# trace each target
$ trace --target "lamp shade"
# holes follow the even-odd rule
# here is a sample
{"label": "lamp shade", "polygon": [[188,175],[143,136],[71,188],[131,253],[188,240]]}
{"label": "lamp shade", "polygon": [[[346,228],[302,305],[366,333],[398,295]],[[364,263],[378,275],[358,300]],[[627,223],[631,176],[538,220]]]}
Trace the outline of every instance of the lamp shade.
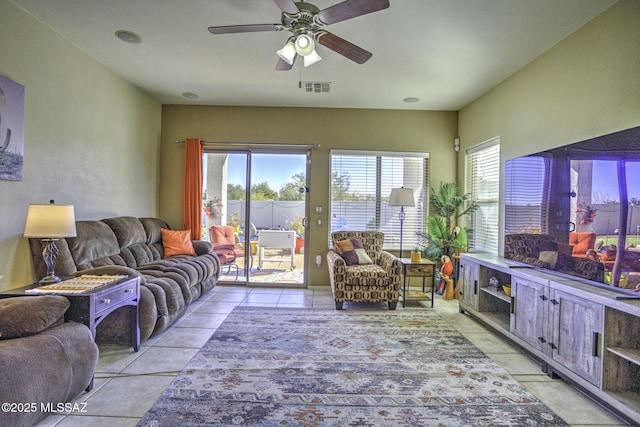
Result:
{"label": "lamp shade", "polygon": [[303,34],[298,36],[295,40],[295,49],[298,54],[302,56],[305,56],[310,54],[314,51],[315,47],[315,42],[311,36]]}
{"label": "lamp shade", "polygon": [[304,67],[307,67],[314,64],[322,59],[317,53],[314,49],[311,53],[303,57],[303,63]]}
{"label": "lamp shade", "polygon": [[393,206],[414,207],[415,205],[413,194],[413,189],[401,187],[392,189],[389,201],[389,206]]}
{"label": "lamp shade", "polygon": [[293,65],[296,55],[296,51],[293,40],[289,40],[282,49],[277,51],[278,56],[286,62],[291,65]]}
{"label": "lamp shade", "polygon": [[31,204],[29,206],[24,233],[24,237],[29,238],[53,238],[76,237],[76,231],[74,211],[74,207],[70,205],[42,204]]}

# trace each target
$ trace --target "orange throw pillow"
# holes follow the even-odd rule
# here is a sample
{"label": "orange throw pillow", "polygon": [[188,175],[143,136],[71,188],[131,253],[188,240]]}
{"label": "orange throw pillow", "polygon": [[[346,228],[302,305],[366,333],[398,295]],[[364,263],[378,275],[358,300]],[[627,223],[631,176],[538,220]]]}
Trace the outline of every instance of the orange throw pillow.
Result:
{"label": "orange throw pillow", "polygon": [[190,255],[195,256],[196,254],[190,238],[190,230],[185,230],[179,231],[173,230],[161,229],[162,242],[164,249],[164,257],[166,258],[177,255]]}

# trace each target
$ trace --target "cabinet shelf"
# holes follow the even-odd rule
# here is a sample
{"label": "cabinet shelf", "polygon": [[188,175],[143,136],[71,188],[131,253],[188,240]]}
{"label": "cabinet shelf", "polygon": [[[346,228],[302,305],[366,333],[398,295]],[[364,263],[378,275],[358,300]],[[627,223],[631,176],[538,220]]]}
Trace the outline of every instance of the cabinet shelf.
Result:
{"label": "cabinet shelf", "polygon": [[608,351],[636,365],[640,365],[640,350],[636,349],[625,348],[617,347],[607,347],[607,351]]}
{"label": "cabinet shelf", "polygon": [[508,331],[510,326],[510,321],[509,314],[505,312],[482,312],[485,321],[491,324],[495,327]]}
{"label": "cabinet shelf", "polygon": [[508,296],[503,292],[499,291],[494,287],[484,287],[480,290],[499,299],[508,303],[511,303],[511,300],[509,296]]}

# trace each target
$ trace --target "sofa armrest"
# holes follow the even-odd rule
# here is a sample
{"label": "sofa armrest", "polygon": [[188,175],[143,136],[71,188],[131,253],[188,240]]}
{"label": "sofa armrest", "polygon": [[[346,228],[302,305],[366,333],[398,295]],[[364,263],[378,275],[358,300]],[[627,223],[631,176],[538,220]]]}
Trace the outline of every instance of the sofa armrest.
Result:
{"label": "sofa armrest", "polygon": [[195,251],[197,255],[202,255],[207,254],[212,252],[212,244],[209,242],[201,240],[192,240],[192,243]]}

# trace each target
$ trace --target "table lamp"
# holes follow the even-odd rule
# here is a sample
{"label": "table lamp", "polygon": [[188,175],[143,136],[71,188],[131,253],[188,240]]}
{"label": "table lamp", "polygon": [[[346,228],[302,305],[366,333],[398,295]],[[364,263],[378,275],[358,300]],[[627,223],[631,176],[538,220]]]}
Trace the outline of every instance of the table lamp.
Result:
{"label": "table lamp", "polygon": [[389,206],[399,206],[401,207],[399,215],[400,223],[400,258],[402,258],[403,225],[405,217],[404,206],[413,207],[415,206],[413,194],[413,189],[401,187],[402,188],[394,188],[392,189],[389,201]]}
{"label": "table lamp", "polygon": [[55,275],[54,270],[56,261],[59,251],[55,242],[61,238],[76,236],[76,230],[74,212],[74,207],[71,205],[56,205],[53,200],[48,204],[33,204],[29,205],[24,232],[24,237],[29,238],[40,238],[43,246],[43,259],[47,269],[47,276],[40,280],[40,283],[54,283],[62,281]]}

